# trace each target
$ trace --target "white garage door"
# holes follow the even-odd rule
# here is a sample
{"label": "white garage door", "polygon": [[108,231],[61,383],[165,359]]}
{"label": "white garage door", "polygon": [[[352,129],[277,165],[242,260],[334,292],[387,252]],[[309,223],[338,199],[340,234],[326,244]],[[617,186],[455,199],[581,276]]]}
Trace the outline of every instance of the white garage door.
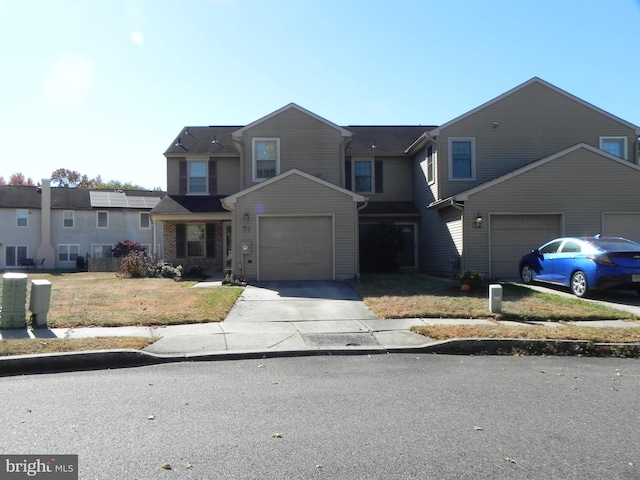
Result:
{"label": "white garage door", "polygon": [[608,213],[603,215],[603,235],[610,236],[623,237],[640,243],[640,213]]}
{"label": "white garage door", "polygon": [[333,280],[333,227],[332,216],[311,216],[309,217],[261,217],[259,221],[259,240],[258,247],[259,279],[263,281],[278,280]]}
{"label": "white garage door", "polygon": [[561,215],[490,215],[490,234],[491,244],[490,248],[491,260],[491,277],[498,279],[514,279],[519,278],[518,263],[522,255],[541,245],[545,242],[561,235]]}

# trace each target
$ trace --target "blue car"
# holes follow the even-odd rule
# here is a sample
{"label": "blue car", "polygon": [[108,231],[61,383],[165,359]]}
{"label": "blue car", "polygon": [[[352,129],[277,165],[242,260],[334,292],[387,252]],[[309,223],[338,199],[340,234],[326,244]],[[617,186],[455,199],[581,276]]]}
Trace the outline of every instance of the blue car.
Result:
{"label": "blue car", "polygon": [[593,290],[613,288],[634,289],[640,294],[640,244],[624,238],[616,237],[604,237],[597,235],[593,237],[566,237],[554,239],[525,255],[520,260],[519,269],[522,280],[526,285],[535,282],[549,283],[569,287],[572,293],[578,297],[585,297]]}

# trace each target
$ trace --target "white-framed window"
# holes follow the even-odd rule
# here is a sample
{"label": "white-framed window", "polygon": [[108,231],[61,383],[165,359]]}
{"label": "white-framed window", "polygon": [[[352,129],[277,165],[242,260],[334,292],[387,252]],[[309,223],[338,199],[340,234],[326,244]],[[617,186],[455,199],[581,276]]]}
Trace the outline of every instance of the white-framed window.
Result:
{"label": "white-framed window", "polygon": [[627,158],[627,137],[621,136],[601,136],[599,139],[599,148],[615,156],[622,158],[626,160]]}
{"label": "white-framed window", "polygon": [[74,211],[65,211],[67,210],[63,211],[63,227],[68,228],[73,228],[74,226]]}
{"label": "white-framed window", "polygon": [[75,262],[78,256],[79,248],[79,244],[58,244],[58,261],[63,262]]}
{"label": "white-framed window", "polygon": [[7,267],[16,267],[21,266],[24,259],[28,258],[28,247],[23,245],[13,245],[9,246],[5,246],[5,263]]}
{"label": "white-framed window", "polygon": [[27,227],[28,225],[28,210],[24,209],[17,209],[16,212],[16,223],[17,227]]}
{"label": "white-framed window", "polygon": [[91,246],[91,258],[111,258],[112,256],[113,246],[111,245],[99,244],[95,244]]}
{"label": "white-framed window", "polygon": [[427,147],[426,160],[426,179],[429,184],[434,182],[435,173],[434,154],[434,149],[432,144]]}
{"label": "white-framed window", "polygon": [[262,181],[280,174],[280,138],[253,138],[253,157],[252,165],[253,181]]}
{"label": "white-framed window", "polygon": [[354,191],[364,193],[369,193],[373,192],[374,175],[374,164],[373,160],[354,160]]}
{"label": "white-framed window", "polygon": [[188,174],[188,193],[207,193],[207,161],[187,161]]}
{"label": "white-framed window", "polygon": [[151,227],[151,217],[149,212],[140,212],[139,215],[139,228],[142,229],[150,229]]}
{"label": "white-framed window", "polygon": [[97,211],[97,228],[108,228],[109,224],[108,219],[108,211]]}
{"label": "white-framed window", "polygon": [[475,180],[475,138],[471,137],[459,138],[453,137],[448,140],[449,152],[449,180]]}

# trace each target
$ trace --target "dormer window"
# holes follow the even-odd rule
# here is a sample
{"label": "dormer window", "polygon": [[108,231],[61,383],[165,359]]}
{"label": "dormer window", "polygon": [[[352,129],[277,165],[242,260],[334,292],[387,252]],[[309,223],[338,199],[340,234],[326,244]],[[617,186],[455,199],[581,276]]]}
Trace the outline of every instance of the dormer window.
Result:
{"label": "dormer window", "polygon": [[280,174],[280,139],[276,138],[257,138],[253,140],[253,159],[252,166],[254,182],[262,181]]}
{"label": "dormer window", "polygon": [[623,136],[622,137],[612,136],[602,136],[599,140],[599,148],[615,156],[622,158],[626,160],[627,158],[627,138]]}

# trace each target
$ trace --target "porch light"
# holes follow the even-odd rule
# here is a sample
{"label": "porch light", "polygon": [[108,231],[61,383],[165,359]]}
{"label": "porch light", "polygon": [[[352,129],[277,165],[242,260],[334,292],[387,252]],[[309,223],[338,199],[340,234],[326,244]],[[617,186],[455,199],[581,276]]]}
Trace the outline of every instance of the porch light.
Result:
{"label": "porch light", "polygon": [[250,217],[248,213],[245,213],[243,216],[243,221],[246,223],[248,223],[250,219]]}
{"label": "porch light", "polygon": [[479,211],[476,215],[475,221],[472,223],[472,227],[475,228],[482,228],[482,224],[483,218],[480,212]]}

